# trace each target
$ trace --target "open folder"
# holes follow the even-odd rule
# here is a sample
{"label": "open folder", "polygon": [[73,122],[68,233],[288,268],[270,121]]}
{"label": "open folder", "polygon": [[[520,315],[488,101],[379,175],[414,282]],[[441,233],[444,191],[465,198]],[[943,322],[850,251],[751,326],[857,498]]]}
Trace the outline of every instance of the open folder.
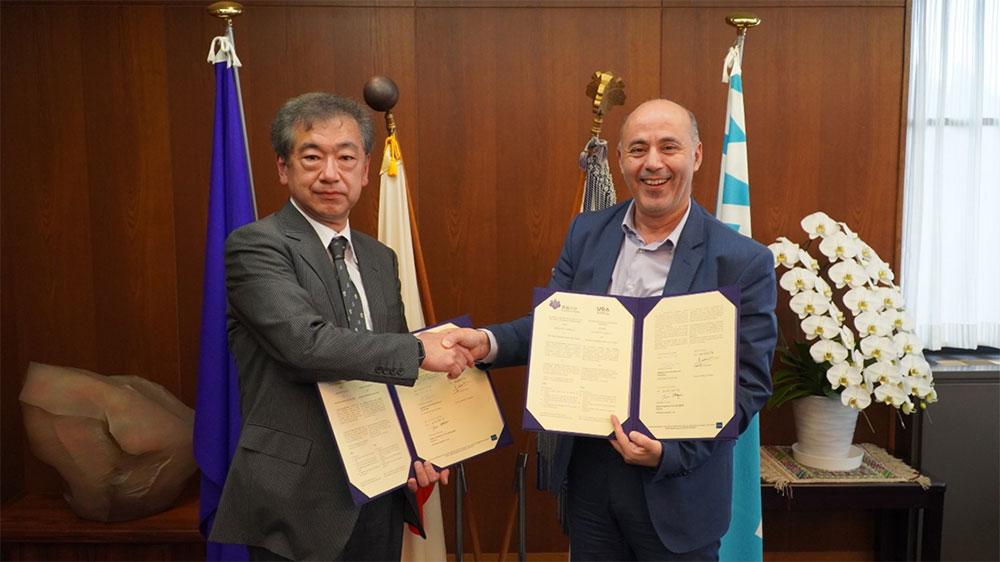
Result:
{"label": "open folder", "polygon": [[[352,497],[357,506],[405,485],[409,477],[413,476],[413,462],[418,459],[429,461],[440,469],[511,443],[511,435],[504,422],[489,375],[479,369],[469,368],[457,379],[448,379],[447,374],[421,370],[413,388],[358,380],[318,383],[319,389],[350,485]],[[467,316],[427,329],[433,331],[471,325]]]}
{"label": "open folder", "polygon": [[657,439],[734,439],[739,435],[735,418],[738,351],[739,288],[734,286],[713,291],[666,297],[626,297],[584,294],[548,289],[534,290],[533,326],[523,427],[527,430],[605,437],[614,434],[610,416],[617,415],[626,433],[635,430]]}

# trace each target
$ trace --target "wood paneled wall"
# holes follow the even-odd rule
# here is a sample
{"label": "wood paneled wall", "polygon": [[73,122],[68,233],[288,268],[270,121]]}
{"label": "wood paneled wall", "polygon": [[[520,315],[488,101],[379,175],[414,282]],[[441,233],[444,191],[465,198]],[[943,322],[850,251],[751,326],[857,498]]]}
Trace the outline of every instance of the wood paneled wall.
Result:
{"label": "wood paneled wall", "polygon": [[[286,98],[317,88],[360,97],[362,84],[374,73],[393,76],[402,94],[395,113],[417,211],[438,319],[468,313],[480,324],[510,319],[527,311],[532,287],[545,284],[571,216],[579,150],[587,139],[591,115],[584,88],[594,70],[611,70],[625,79],[628,102],[606,118],[605,135],[613,145],[625,114],[643,100],[664,95],[686,105],[698,116],[706,157],[695,183],[695,197],[710,210],[715,204],[726,89],[720,82],[723,58],[735,35],[722,18],[735,8],[752,8],[765,22],[748,35],[743,64],[755,238],[767,243],[782,233],[797,236],[799,218],[817,209],[850,223],[887,261],[896,262],[900,140],[904,85],[905,7],[903,0],[632,1],[521,0],[470,2],[437,0],[252,2],[235,24],[247,125],[260,214],[272,213],[288,198],[276,178],[267,132],[275,110]],[[5,3],[2,8],[2,462],[4,499],[20,491],[56,491],[57,475],[30,456],[22,435],[17,395],[29,360],[76,366],[108,374],[137,374],[162,384],[188,404],[194,404],[214,83],[205,52],[222,27],[198,2],[95,2]],[[510,492],[514,456],[526,436],[518,431],[518,445],[467,464],[485,550],[496,551]],[[548,495],[530,493],[529,551],[542,552],[565,549]],[[511,368],[494,374],[509,425],[519,427],[525,371]],[[793,442],[790,413],[778,410],[762,415],[763,439],[771,444]],[[870,414],[876,435],[861,422],[856,440],[892,444],[895,417],[876,407]],[[354,227],[376,233],[378,184],[374,180],[353,214]],[[619,199],[628,194],[612,159]],[[446,526],[451,527],[451,492],[446,493]]]}

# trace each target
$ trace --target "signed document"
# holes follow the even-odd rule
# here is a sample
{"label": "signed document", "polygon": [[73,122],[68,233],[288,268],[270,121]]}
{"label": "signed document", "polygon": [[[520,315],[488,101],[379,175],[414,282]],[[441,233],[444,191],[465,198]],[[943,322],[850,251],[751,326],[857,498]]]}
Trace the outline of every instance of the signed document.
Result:
{"label": "signed document", "polygon": [[735,396],[737,369],[737,329],[739,289],[730,286],[716,291],[667,297],[644,298],[590,295],[536,288],[534,318],[524,422],[524,429],[606,437],[613,432],[609,416],[616,414],[626,432],[636,430],[658,439],[690,439],[735,438]]}
{"label": "signed document", "polygon": [[[418,459],[429,461],[440,469],[511,443],[511,436],[506,427],[488,373],[471,367],[456,379],[448,379],[447,374],[421,370],[413,388],[363,381],[342,381],[317,384],[348,479],[355,504],[360,505],[405,485],[412,472],[412,463]],[[429,329],[435,331],[469,324],[466,318]]]}
{"label": "signed document", "polygon": [[[469,368],[458,379],[449,379],[446,373],[432,372],[421,370],[414,387],[395,387],[403,415],[409,428],[414,447],[419,457],[441,467],[448,466],[496,448],[505,426],[489,376],[479,369]],[[437,331],[457,327],[449,323],[430,330]]]}
{"label": "signed document", "polygon": [[621,420],[628,418],[631,383],[633,329],[634,317],[616,298],[561,292],[535,308],[526,407],[540,425],[550,431],[598,435],[609,433],[611,415],[615,414]]}

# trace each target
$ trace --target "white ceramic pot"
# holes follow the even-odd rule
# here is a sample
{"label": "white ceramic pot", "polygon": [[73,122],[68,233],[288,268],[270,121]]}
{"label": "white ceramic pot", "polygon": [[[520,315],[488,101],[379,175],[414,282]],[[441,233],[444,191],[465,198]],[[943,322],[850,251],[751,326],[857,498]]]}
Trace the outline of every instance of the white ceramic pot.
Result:
{"label": "white ceramic pot", "polygon": [[793,447],[793,455],[800,464],[826,470],[852,470],[860,466],[864,452],[858,447],[852,446],[858,411],[842,404],[838,399],[816,396],[809,396],[792,401],[797,440]]}

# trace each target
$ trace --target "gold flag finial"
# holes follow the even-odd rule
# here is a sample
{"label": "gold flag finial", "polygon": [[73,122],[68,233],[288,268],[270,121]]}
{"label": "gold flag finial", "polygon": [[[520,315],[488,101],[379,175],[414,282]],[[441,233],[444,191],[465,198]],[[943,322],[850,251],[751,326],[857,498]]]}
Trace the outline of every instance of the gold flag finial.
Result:
{"label": "gold flag finial", "polygon": [[595,115],[591,131],[594,136],[599,136],[602,127],[604,114],[616,105],[623,105],[626,98],[624,90],[625,85],[623,80],[609,72],[596,71],[586,89],[586,95],[593,100],[593,111]]}
{"label": "gold flag finial", "polygon": [[745,35],[748,28],[757,26],[762,22],[761,18],[750,12],[734,12],[726,17],[726,23],[737,28],[738,35],[743,36]]}
{"label": "gold flag finial", "polygon": [[207,11],[214,16],[225,20],[228,26],[232,24],[232,19],[243,12],[243,6],[239,3],[227,0],[213,3],[206,8]]}

